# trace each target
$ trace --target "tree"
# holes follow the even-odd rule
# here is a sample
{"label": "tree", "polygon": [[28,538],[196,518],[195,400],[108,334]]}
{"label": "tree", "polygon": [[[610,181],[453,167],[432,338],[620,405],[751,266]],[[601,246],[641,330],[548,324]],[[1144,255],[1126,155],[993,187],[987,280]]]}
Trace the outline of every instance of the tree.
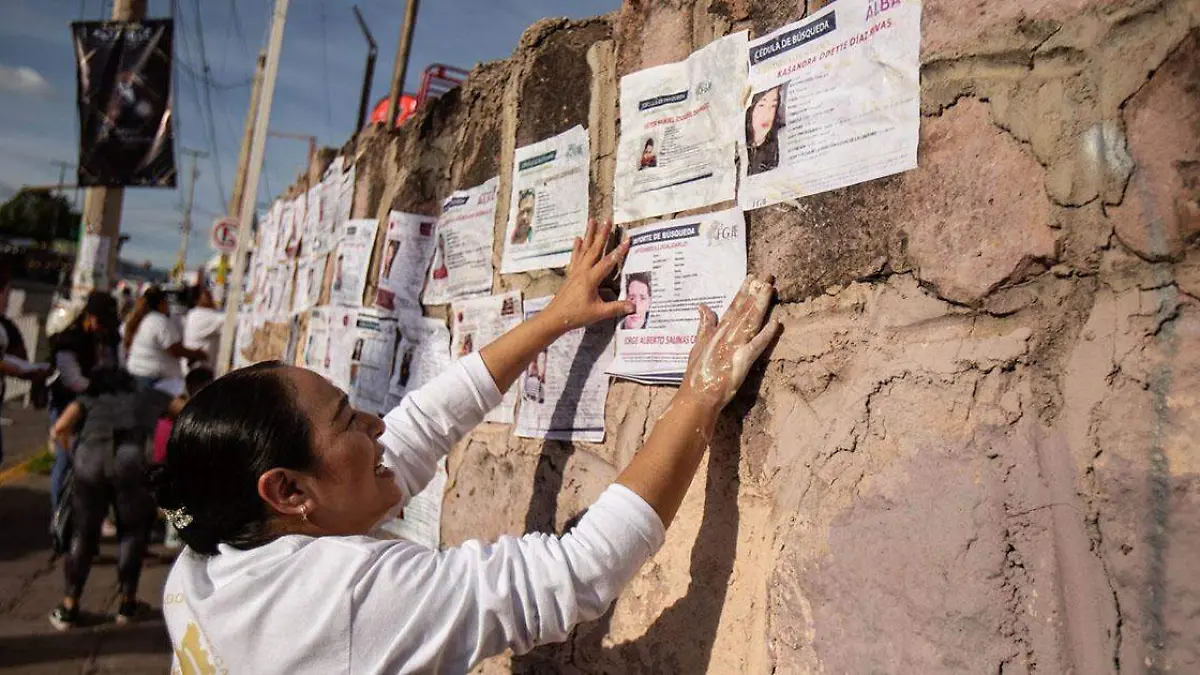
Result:
{"label": "tree", "polygon": [[16,238],[28,238],[47,243],[56,239],[75,240],[78,236],[82,216],[73,209],[65,197],[43,191],[22,191],[0,206],[0,236]]}

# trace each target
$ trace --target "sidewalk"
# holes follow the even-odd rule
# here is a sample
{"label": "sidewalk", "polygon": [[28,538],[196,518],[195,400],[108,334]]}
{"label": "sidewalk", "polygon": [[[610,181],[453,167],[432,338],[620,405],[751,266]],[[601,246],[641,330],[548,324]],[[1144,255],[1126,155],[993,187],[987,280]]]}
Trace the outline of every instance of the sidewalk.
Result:
{"label": "sidewalk", "polygon": [[45,412],[5,409],[4,416],[14,420],[14,424],[3,429],[7,455],[0,475],[6,476],[0,486],[0,673],[81,673],[162,674],[169,670],[171,650],[161,616],[161,590],[170,566],[170,555],[159,546],[154,546],[143,570],[140,598],[154,608],[153,614],[144,620],[119,628],[111,619],[116,610],[116,544],[110,539],[103,541],[84,594],[80,626],[70,633],[59,633],[50,626],[46,616],[61,599],[63,583],[61,565],[49,563],[49,477],[12,470],[21,461],[40,449],[38,445],[45,436]]}

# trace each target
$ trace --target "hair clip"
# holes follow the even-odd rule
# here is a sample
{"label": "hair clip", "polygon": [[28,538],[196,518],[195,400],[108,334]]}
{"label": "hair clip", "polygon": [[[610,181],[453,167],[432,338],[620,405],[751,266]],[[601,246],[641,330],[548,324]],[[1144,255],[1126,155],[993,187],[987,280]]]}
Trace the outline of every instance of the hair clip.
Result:
{"label": "hair clip", "polygon": [[192,523],[193,517],[187,512],[185,508],[181,507],[173,510],[164,510],[165,515],[170,524],[177,530],[182,530]]}

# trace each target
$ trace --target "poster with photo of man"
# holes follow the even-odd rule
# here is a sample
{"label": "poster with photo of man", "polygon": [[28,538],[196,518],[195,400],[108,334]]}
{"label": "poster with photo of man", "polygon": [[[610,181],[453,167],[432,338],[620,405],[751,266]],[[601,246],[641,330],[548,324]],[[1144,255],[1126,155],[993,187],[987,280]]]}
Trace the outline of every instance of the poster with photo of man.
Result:
{"label": "poster with photo of man", "polygon": [[72,24],[73,44],[77,68],[77,103],[80,121],[80,154],[78,164],[78,185],[83,186],[126,187],[141,186],[174,188],[177,184],[174,154],[171,90],[173,24],[171,20],[145,20],[136,22],[76,22]]}

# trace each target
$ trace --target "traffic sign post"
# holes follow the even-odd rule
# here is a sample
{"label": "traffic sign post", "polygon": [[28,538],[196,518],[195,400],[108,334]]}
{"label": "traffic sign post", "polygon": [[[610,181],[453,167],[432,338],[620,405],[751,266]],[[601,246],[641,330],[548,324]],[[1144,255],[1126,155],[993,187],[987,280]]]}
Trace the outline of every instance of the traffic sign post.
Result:
{"label": "traffic sign post", "polygon": [[226,255],[234,253],[237,249],[238,229],[238,224],[236,219],[226,217],[217,219],[214,223],[210,236],[210,244],[217,251]]}

